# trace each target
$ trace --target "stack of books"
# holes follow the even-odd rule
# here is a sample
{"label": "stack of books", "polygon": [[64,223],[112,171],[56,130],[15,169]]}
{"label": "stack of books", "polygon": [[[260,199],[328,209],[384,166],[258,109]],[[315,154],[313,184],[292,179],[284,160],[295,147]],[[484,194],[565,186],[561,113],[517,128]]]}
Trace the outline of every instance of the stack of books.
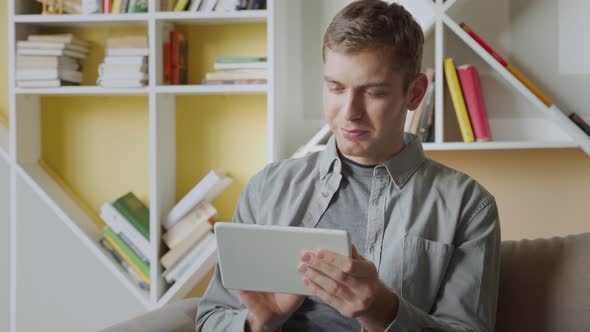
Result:
{"label": "stack of books", "polygon": [[215,71],[207,73],[203,81],[203,84],[211,85],[224,84],[266,84],[267,80],[267,59],[264,57],[218,57],[215,62],[214,67]]}
{"label": "stack of books", "polygon": [[149,224],[149,210],[131,191],[116,200],[102,204],[100,217],[108,224],[104,229],[104,234],[99,243],[113,258],[120,266],[137,284],[142,289],[148,290],[150,286],[150,270],[149,251],[150,247],[149,238],[150,231]]}
{"label": "stack of books", "polygon": [[28,88],[34,88],[57,87],[64,85],[79,85],[82,81],[82,76],[80,60],[84,59],[88,53],[90,45],[89,42],[79,39],[70,34],[55,34],[53,35],[29,35],[27,40],[17,42],[16,73],[16,80],[17,87]]}
{"label": "stack of books", "polygon": [[413,111],[407,114],[405,126],[405,131],[417,135],[422,142],[434,142],[434,111],[435,105],[434,98],[435,94],[434,91],[435,87],[434,80],[434,68],[428,68],[424,71],[429,83],[425,94],[419,106]]}
{"label": "stack of books", "polygon": [[216,258],[216,244],[213,233],[212,228],[217,211],[210,203],[217,197],[232,183],[232,179],[226,176],[224,170],[212,170],[172,209],[163,223],[163,227],[167,230],[161,237],[170,250],[161,257],[160,262],[165,270],[162,275],[167,282],[172,283],[198,270],[200,266],[206,262]]}
{"label": "stack of books", "polygon": [[226,11],[255,10],[266,9],[266,0],[161,0],[160,5],[162,11],[192,11],[190,12],[199,11],[203,12],[212,11]]}
{"label": "stack of books", "polygon": [[140,35],[138,36],[131,36],[115,37],[107,39],[106,44],[106,56],[103,63],[99,67],[99,76],[96,84],[103,87],[116,88],[127,88],[144,87],[148,81],[148,56],[149,52],[147,36]]}
{"label": "stack of books", "polygon": [[163,43],[163,84],[170,85],[183,85],[188,84],[188,40],[185,33],[173,30],[168,33]]}
{"label": "stack of books", "polygon": [[446,58],[444,61],[444,70],[447,83],[461,133],[463,142],[486,141],[491,141],[492,137],[490,127],[479,76],[477,69],[472,65],[468,64],[456,67],[452,58]]}

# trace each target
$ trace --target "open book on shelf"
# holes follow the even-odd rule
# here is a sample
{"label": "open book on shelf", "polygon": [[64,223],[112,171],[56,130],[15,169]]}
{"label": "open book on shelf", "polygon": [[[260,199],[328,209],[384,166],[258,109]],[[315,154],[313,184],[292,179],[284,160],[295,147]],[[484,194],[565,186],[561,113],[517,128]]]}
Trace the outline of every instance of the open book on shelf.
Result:
{"label": "open book on shelf", "polygon": [[307,143],[299,148],[291,157],[291,159],[299,158],[311,153],[324,150],[328,140],[332,133],[330,128],[328,124],[325,124]]}

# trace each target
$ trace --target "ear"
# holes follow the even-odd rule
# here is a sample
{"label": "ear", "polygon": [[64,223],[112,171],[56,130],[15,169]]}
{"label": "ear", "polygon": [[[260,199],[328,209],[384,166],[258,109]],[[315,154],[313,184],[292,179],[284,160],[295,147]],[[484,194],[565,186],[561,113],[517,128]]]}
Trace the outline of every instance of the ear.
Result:
{"label": "ear", "polygon": [[419,105],[423,98],[426,92],[428,85],[428,79],[424,73],[420,73],[410,84],[408,88],[408,104],[407,108],[412,111],[416,109]]}

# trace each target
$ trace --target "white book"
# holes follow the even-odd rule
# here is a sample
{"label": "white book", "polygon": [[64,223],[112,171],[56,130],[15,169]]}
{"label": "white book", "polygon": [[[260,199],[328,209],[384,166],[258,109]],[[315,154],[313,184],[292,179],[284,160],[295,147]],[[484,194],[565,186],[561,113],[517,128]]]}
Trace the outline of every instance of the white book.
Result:
{"label": "white book", "polygon": [[66,49],[36,49],[19,48],[17,51],[17,55],[32,55],[63,56],[67,56],[78,59],[83,59],[87,56],[85,53],[74,51]]}
{"label": "white book", "polygon": [[22,81],[18,81],[17,79],[17,87],[22,88],[47,88],[60,87],[61,85],[61,81],[56,79],[54,80],[40,80]]}
{"label": "white book", "polygon": [[167,231],[175,224],[201,201],[211,202],[232,183],[232,179],[226,176],[226,171],[218,169],[220,170],[212,170],[188,193],[178,202],[170,212],[163,224],[163,226]]}
{"label": "white book", "polygon": [[207,12],[213,11],[217,2],[217,0],[203,0],[203,1],[198,11]]}
{"label": "white book", "polygon": [[143,64],[147,64],[147,56],[108,56],[103,59],[103,64],[109,65],[113,64],[114,65],[124,65],[137,64],[141,65]]}
{"label": "white book", "polygon": [[61,50],[66,49],[78,52],[84,53],[88,53],[89,49],[83,46],[70,43],[45,42],[40,41],[17,41],[17,48],[36,49],[54,49]]}
{"label": "white book", "polygon": [[145,257],[149,257],[150,247],[149,241],[112,205],[113,204],[109,202],[102,205],[100,216],[112,229],[117,234],[121,233],[125,235]]}
{"label": "white book", "polygon": [[404,127],[404,132],[410,132],[411,128],[411,124],[415,113],[414,111],[409,111],[408,109]]}
{"label": "white book", "polygon": [[266,62],[253,62],[249,63],[214,63],[214,69],[217,70],[235,70],[252,69],[256,69],[267,70],[268,67]]}
{"label": "white book", "polygon": [[226,12],[236,11],[236,3],[240,0],[217,0],[217,3],[215,7],[215,11],[219,11]]}
{"label": "white book", "polygon": [[58,79],[70,82],[77,83],[82,83],[82,73],[78,71],[64,70],[54,68],[52,69],[18,69],[16,72],[16,79],[21,81],[30,80],[49,80]]}
{"label": "white book", "polygon": [[170,249],[174,249],[178,245],[191,234],[192,231],[199,227],[200,224],[205,223],[209,223],[208,220],[217,214],[217,210],[209,202],[201,202],[171,228],[167,232],[162,235],[162,239]]}
{"label": "white book", "polygon": [[209,233],[195,246],[189,251],[189,253],[170,269],[167,269],[162,275],[167,282],[170,283],[177,280],[185,274],[190,272],[190,270],[195,269],[202,265],[206,261],[208,260],[211,255],[216,255],[216,241],[213,233]]}
{"label": "white book", "polygon": [[164,254],[160,260],[160,262],[164,267],[165,269],[169,269],[179,261],[183,256],[189,252],[189,250],[205,237],[206,235],[212,231],[213,227],[209,222],[205,222],[200,224],[180,243],[174,248],[170,250],[165,254]]}
{"label": "white book", "polygon": [[147,73],[141,72],[122,72],[118,73],[112,72],[107,72],[109,73],[104,73],[100,75],[99,80],[109,81],[122,80],[137,80],[144,81],[148,80],[148,76]]}
{"label": "white book", "polygon": [[98,69],[99,75],[117,74],[132,73],[147,73],[148,67],[147,65],[143,64],[106,64],[102,63],[104,64],[100,64]]}
{"label": "white book", "polygon": [[201,4],[201,0],[192,0],[188,9],[189,12],[193,12],[198,11],[199,8]]}
{"label": "white book", "polygon": [[146,81],[138,80],[99,80],[98,82],[98,86],[106,88],[141,88],[146,86]]}
{"label": "white book", "polygon": [[106,56],[148,56],[149,54],[149,49],[147,48],[107,48],[105,52]]}
{"label": "white book", "polygon": [[89,42],[81,39],[76,38],[72,33],[68,33],[66,34],[57,34],[35,35],[29,35],[26,40],[33,41],[53,42],[62,43],[71,43],[87,47],[91,46]]}
{"label": "white book", "polygon": [[325,147],[325,141],[327,141],[331,135],[331,131],[330,127],[326,124],[304,145],[299,148],[291,157],[293,159],[297,158],[302,157],[310,153],[323,150]]}
{"label": "white book", "polygon": [[78,60],[73,59],[69,57],[59,56],[37,56],[21,55],[16,56],[16,64],[17,68],[35,68],[39,67],[46,68],[55,68],[60,67],[66,65],[75,65],[79,66]]}

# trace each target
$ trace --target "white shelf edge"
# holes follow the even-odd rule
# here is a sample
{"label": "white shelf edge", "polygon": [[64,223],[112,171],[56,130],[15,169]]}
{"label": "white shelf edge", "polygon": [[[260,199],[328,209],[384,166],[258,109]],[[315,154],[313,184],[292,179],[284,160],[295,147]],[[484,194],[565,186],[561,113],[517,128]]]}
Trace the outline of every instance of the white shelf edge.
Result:
{"label": "white shelf edge", "polygon": [[226,94],[266,94],[268,91],[268,86],[265,84],[258,84],[254,85],[184,85],[162,86],[155,86],[155,93],[160,93],[182,95],[203,95]]}
{"label": "white shelf edge", "polygon": [[186,12],[188,11],[180,12],[157,12],[153,15],[157,21],[168,21],[172,22],[176,21],[180,22],[203,23],[230,23],[234,22],[237,23],[241,22],[248,23],[263,23],[267,21],[268,15],[267,10],[243,10],[245,11],[223,12]]}
{"label": "white shelf edge", "polygon": [[447,2],[442,4],[442,11],[445,12],[447,11],[455,4],[457,0],[448,0]]}
{"label": "white shelf edge", "polygon": [[52,15],[31,14],[17,15],[14,16],[14,23],[44,24],[51,23],[63,24],[76,23],[86,24],[91,23],[104,23],[106,24],[114,22],[143,22],[147,24],[151,14],[147,13],[133,13],[129,14],[74,14]]}
{"label": "white shelf edge", "polygon": [[50,88],[15,88],[15,94],[20,95],[43,95],[45,96],[58,95],[72,96],[81,95],[148,95],[149,91],[148,87],[142,88],[104,88],[96,86],[64,86],[66,87]]}
{"label": "white shelf edge", "polygon": [[10,159],[9,152],[9,129],[2,124],[4,123],[0,123],[0,157],[4,158],[8,163]]}
{"label": "white shelf edge", "polygon": [[493,141],[489,142],[474,142],[470,143],[456,142],[432,143],[423,143],[423,147],[425,151],[445,151],[468,150],[505,150],[524,149],[567,148],[575,148],[579,146],[572,141]]}
{"label": "white shelf edge", "polygon": [[[28,164],[22,165],[18,164],[16,167],[17,172],[21,177],[54,212],[58,217],[74,234],[78,239],[109,271],[112,274],[129,290],[146,309],[151,309],[148,292],[140,290],[131,278],[118,267],[116,262],[100,248],[100,245],[86,234],[77,223],[75,223],[62,206],[60,206],[54,198],[57,194],[77,211],[69,211],[74,214],[77,214],[77,218],[84,220],[87,227],[94,227],[97,233],[101,232],[93,222],[82,210],[53,180],[43,169],[42,167],[36,164]],[[45,183],[45,189],[41,183]],[[52,191],[51,196],[48,191]]]}
{"label": "white shelf edge", "polygon": [[164,294],[157,303],[157,307],[160,307],[174,300],[185,296],[197,282],[201,280],[217,263],[217,248],[205,260],[202,264],[194,266],[170,287]]}
{"label": "white shelf edge", "polygon": [[10,163],[10,157],[8,153],[9,152],[6,152],[4,147],[2,146],[0,146],[0,158],[2,158],[6,163]]}

